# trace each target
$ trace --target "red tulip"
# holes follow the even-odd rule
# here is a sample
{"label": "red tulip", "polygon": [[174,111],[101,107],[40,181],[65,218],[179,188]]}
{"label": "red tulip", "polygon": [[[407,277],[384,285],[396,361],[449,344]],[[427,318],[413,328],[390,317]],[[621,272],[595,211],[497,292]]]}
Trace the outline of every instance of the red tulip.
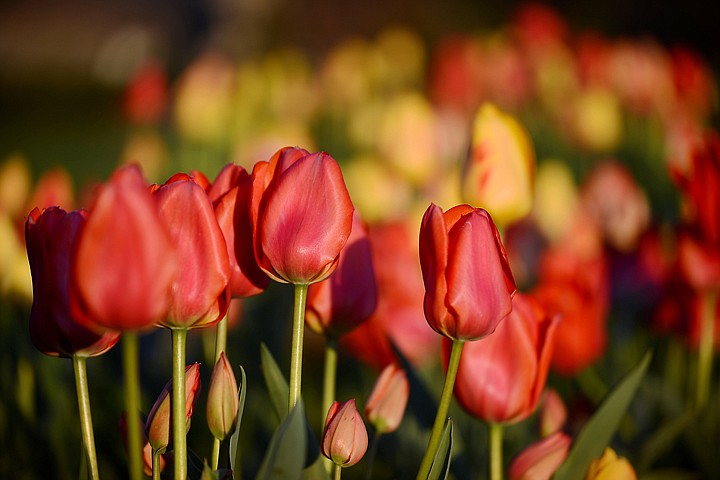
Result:
{"label": "red tulip", "polygon": [[[533,297],[517,293],[513,299],[513,312],[500,323],[494,334],[480,341],[467,343],[464,347],[455,382],[455,396],[464,409],[476,417],[492,423],[513,423],[525,419],[534,411],[544,390],[553,350],[554,338],[558,320],[548,316]],[[451,340],[445,340],[443,344],[444,361],[447,366],[450,354]]]}
{"label": "red tulip", "polygon": [[148,191],[139,169],[135,165],[118,169],[107,184],[100,188],[84,228],[79,237],[71,274],[71,305],[73,310],[84,323],[119,330],[131,330],[145,328],[161,320],[166,315],[169,305],[171,282],[176,270],[176,256],[167,230],[160,220],[157,204]]}
{"label": "red tulip", "polygon": [[111,332],[100,334],[84,327],[77,322],[70,308],[69,293],[69,282],[73,251],[79,233],[86,221],[86,212],[82,211],[67,212],[57,207],[51,207],[41,212],[36,207],[28,216],[25,227],[26,247],[32,275],[33,291],[33,302],[29,322],[31,340],[38,350],[48,355],[65,357],[80,356],[94,356],[102,354],[116,344],[119,339],[119,333]]}
{"label": "red tulip", "polygon": [[509,475],[509,480],[549,480],[567,457],[571,442],[571,438],[562,432],[559,431],[528,447],[517,455],[510,466]]}
{"label": "red tulip", "polygon": [[351,399],[341,404],[335,401],[329,409],[322,434],[321,453],[340,467],[352,466],[359,462],[365,454],[368,444],[367,430],[355,404],[355,399]]}
{"label": "red tulip", "polygon": [[405,371],[395,364],[389,364],[380,374],[366,403],[365,412],[368,419],[374,426],[378,433],[388,433],[397,429],[402,420],[408,401],[410,387]]}
{"label": "red tulip", "polygon": [[350,331],[366,320],[374,312],[377,302],[377,292],[370,245],[366,228],[357,215],[355,215],[351,234],[346,245],[341,253],[337,269],[328,279],[313,284],[308,288],[305,321],[308,326],[317,333],[337,337]]}
{"label": "red tulip", "polygon": [[229,286],[232,297],[246,297],[258,294],[265,290],[269,282],[269,278],[258,266],[254,255],[252,229],[249,207],[251,188],[251,178],[242,167],[229,163],[219,174],[208,190],[208,194],[214,206],[216,216],[226,242],[229,258],[231,273]]}
{"label": "red tulip", "polygon": [[350,235],[354,208],[346,188],[340,168],[335,160],[326,153],[309,153],[303,149],[287,147],[277,152],[269,162],[257,162],[252,173],[251,219],[253,224],[255,257],[261,269],[276,281],[297,284],[310,284],[327,278],[334,270],[338,262],[340,253]]}
{"label": "red tulip", "polygon": [[426,291],[424,305],[427,321],[434,330],[448,338],[466,341],[479,339],[492,333],[503,318],[509,314],[512,308],[512,297],[516,290],[514,279],[498,232],[490,216],[485,210],[464,205],[459,205],[443,213],[440,207],[431,204],[424,215],[420,232],[420,259]]}
{"label": "red tulip", "polygon": [[206,326],[218,322],[224,315],[228,308],[229,298],[228,282],[230,278],[230,268],[226,243],[207,194],[189,175],[177,174],[170,178],[165,184],[154,189],[154,195],[158,202],[161,220],[167,227],[178,256],[182,260],[179,264],[179,270],[173,279],[170,297],[170,306],[167,317],[161,324],[171,328],[177,327],[190,328]]}

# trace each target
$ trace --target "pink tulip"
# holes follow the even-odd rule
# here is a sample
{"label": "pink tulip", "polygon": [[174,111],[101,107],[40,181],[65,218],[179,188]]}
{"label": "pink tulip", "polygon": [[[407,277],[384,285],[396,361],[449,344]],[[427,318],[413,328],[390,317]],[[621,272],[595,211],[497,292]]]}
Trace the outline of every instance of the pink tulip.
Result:
{"label": "pink tulip", "polygon": [[368,419],[374,426],[378,433],[389,433],[397,429],[402,420],[407,405],[409,394],[409,383],[405,372],[395,364],[389,364],[380,374],[366,403],[365,412]]}
{"label": "pink tulip", "polygon": [[366,452],[368,444],[367,430],[355,404],[355,399],[351,399],[341,404],[336,401],[332,404],[328,412],[322,434],[321,449],[322,454],[331,460],[337,465],[345,467],[354,465],[360,461]]}
{"label": "pink tulip", "polygon": [[559,431],[545,438],[522,451],[512,462],[509,471],[509,480],[549,480],[564,461],[567,456],[571,443],[571,438]]}

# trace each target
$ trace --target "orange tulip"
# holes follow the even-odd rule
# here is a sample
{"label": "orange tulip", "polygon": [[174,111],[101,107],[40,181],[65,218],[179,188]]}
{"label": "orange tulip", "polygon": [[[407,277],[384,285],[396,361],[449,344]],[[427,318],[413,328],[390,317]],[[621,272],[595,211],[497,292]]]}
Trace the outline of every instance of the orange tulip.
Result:
{"label": "orange tulip", "polygon": [[286,147],[277,152],[269,162],[260,162],[255,165],[252,175],[251,219],[253,224],[255,257],[261,269],[276,281],[297,284],[310,284],[327,278],[336,268],[340,253],[350,235],[354,208],[352,204],[337,162],[326,153],[309,153],[303,149]]}
{"label": "orange tulip", "polygon": [[512,308],[512,297],[517,289],[497,230],[490,216],[485,210],[464,205],[459,205],[443,213],[440,207],[431,204],[424,215],[420,232],[420,260],[426,290],[424,304],[427,321],[434,330],[450,339],[476,340],[492,333],[503,318],[509,314]]}
{"label": "orange tulip", "polygon": [[[535,410],[544,389],[551,360],[558,319],[549,317],[533,297],[517,293],[513,299],[513,310],[499,325],[492,335],[480,341],[467,343],[463,350],[455,383],[455,395],[462,407],[475,417],[494,423],[514,423],[526,418]],[[451,342],[447,339],[443,344],[444,362],[448,364]]]}
{"label": "orange tulip", "polygon": [[84,228],[79,236],[71,274],[71,308],[86,325],[119,330],[134,330],[147,327],[161,320],[166,315],[169,305],[171,283],[176,270],[176,255],[167,230],[160,220],[157,203],[148,191],[139,169],[133,165],[118,169],[107,184],[100,188]]}
{"label": "orange tulip", "polygon": [[80,356],[95,356],[104,353],[116,344],[119,339],[119,333],[115,332],[98,333],[77,323],[71,311],[68,291],[73,249],[80,231],[85,224],[86,212],[82,211],[66,212],[58,207],[52,207],[40,212],[36,207],[28,216],[25,227],[26,246],[32,275],[33,291],[33,301],[29,323],[31,340],[38,350],[48,355],[65,357]]}

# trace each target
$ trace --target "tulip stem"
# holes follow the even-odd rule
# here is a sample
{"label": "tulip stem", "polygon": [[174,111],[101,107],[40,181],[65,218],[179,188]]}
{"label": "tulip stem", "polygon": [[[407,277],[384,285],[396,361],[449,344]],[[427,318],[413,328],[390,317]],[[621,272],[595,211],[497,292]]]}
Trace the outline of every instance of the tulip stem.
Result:
{"label": "tulip stem", "polygon": [[172,392],[171,403],[173,426],[172,428],[174,451],[175,480],[186,480],[187,476],[186,416],[185,381],[185,362],[187,331],[187,328],[171,328],[172,336]]}
{"label": "tulip stem", "polygon": [[[337,354],[337,339],[327,335],[325,354],[325,362],[324,379],[321,417],[321,421],[323,421],[335,399],[336,391]],[[333,464],[331,460],[323,457],[328,473],[332,472]]]}
{"label": "tulip stem", "polygon": [[220,354],[226,350],[227,338],[227,332],[228,316],[227,314],[216,324],[216,336],[215,345],[214,364],[218,364],[217,363],[220,357]]}
{"label": "tulip stem", "polygon": [[213,471],[216,471],[218,468],[220,449],[221,444],[221,440],[217,438],[214,438],[213,445],[211,460],[211,467]]}
{"label": "tulip stem", "polygon": [[430,472],[433,462],[435,456],[440,444],[442,432],[446,421],[447,414],[452,397],[453,390],[464,343],[464,341],[455,339],[453,341],[451,353],[439,404],[428,445],[422,460],[419,471],[416,478],[419,480],[425,480]]}
{"label": "tulip stem", "polygon": [[706,405],[708,401],[711,381],[714,334],[715,313],[717,302],[717,290],[711,289],[705,292],[702,297],[702,305],[701,332],[699,344],[696,386],[695,407],[699,410]]}
{"label": "tulip stem", "polygon": [[139,414],[140,410],[139,364],[139,341],[137,332],[125,331],[122,338],[123,352],[123,368],[125,383],[125,402],[128,438],[128,466],[130,480],[141,480],[143,476],[142,441]]}
{"label": "tulip stem", "polygon": [[308,286],[307,284],[295,284],[293,320],[291,355],[291,365],[289,387],[289,405],[288,412],[292,411],[299,400],[301,396],[301,385],[303,346],[304,323],[305,309]]}
{"label": "tulip stem", "polygon": [[490,459],[490,480],[502,480],[503,476],[503,452],[502,448],[503,436],[503,424],[493,422],[489,424],[489,437]]}
{"label": "tulip stem", "polygon": [[159,449],[152,449],[152,480],[160,480],[161,476],[161,469],[160,460],[163,450]]}
{"label": "tulip stem", "polygon": [[341,480],[342,467],[339,465],[335,465],[334,480]]}
{"label": "tulip stem", "polygon": [[90,478],[93,480],[97,480],[99,477],[93,430],[87,376],[86,361],[86,357],[77,355],[72,355],[74,369],[79,411],[84,449],[88,463]]}
{"label": "tulip stem", "polygon": [[376,431],[371,447],[371,449],[368,455],[368,460],[367,469],[365,477],[366,480],[372,480],[372,473],[374,466],[375,459],[377,455],[378,446],[383,433]]}

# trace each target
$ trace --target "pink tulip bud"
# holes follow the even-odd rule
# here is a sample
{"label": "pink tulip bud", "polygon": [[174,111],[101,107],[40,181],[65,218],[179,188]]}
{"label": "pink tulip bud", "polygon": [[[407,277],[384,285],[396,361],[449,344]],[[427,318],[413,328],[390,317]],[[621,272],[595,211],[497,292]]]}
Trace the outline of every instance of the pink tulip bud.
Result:
{"label": "pink tulip bud", "polygon": [[548,388],[545,393],[542,403],[540,414],[540,424],[541,436],[546,437],[560,430],[566,422],[568,414],[567,409],[562,399],[554,389]]}
{"label": "pink tulip bud", "polygon": [[207,407],[207,420],[209,428],[214,437],[222,441],[228,434],[234,426],[237,416],[239,404],[237,382],[231,366],[224,351],[222,352],[214,368],[212,375],[208,392]]}
{"label": "pink tulip bud", "polygon": [[[158,450],[167,448],[171,441],[172,430],[171,421],[171,400],[172,380],[170,380],[165,387],[157,399],[148,416],[145,426],[145,430],[150,444],[154,450]],[[191,417],[193,412],[195,402],[198,396],[200,388],[200,363],[195,363],[186,367],[185,372],[185,391],[186,429],[189,430]]]}
{"label": "pink tulip bud", "polygon": [[395,364],[390,364],[381,372],[367,401],[365,411],[367,418],[374,425],[377,433],[388,433],[397,429],[403,417],[407,405],[409,394],[409,383],[405,372]]}
{"label": "pink tulip bud", "polygon": [[571,438],[562,432],[559,431],[528,447],[515,457],[509,469],[509,480],[549,480],[560,466],[567,456],[571,442]]}
{"label": "pink tulip bud", "polygon": [[355,398],[341,404],[336,401],[332,404],[328,412],[322,436],[321,452],[338,466],[345,467],[354,465],[360,461],[366,452],[368,444],[367,430],[355,404]]}

